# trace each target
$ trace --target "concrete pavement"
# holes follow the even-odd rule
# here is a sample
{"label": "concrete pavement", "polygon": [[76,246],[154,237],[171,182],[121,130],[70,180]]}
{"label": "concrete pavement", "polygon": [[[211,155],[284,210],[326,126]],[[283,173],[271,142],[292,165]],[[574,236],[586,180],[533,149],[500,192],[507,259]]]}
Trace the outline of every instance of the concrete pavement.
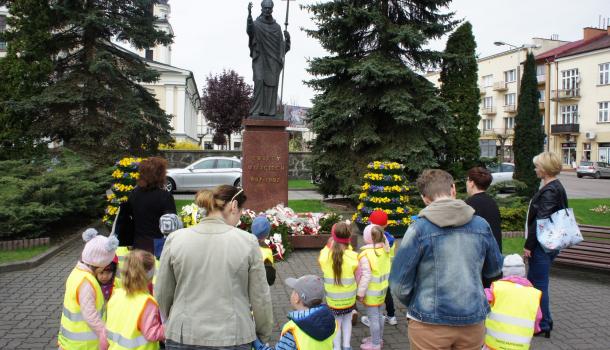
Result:
{"label": "concrete pavement", "polygon": [[579,178],[577,177],[575,172],[562,172],[558,177],[566,190],[569,198],[610,198],[610,179],[595,179],[587,177]]}

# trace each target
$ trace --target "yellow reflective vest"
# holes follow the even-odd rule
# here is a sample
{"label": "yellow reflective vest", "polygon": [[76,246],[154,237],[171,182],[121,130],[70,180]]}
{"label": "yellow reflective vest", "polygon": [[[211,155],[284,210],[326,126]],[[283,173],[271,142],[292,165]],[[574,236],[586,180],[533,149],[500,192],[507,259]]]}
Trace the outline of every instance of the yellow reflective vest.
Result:
{"label": "yellow reflective vest", "polygon": [[341,268],[341,285],[336,284],[333,268],[332,250],[326,247],[321,250],[318,261],[323,272],[325,292],[326,292],[326,301],[329,307],[336,309],[345,309],[353,306],[356,302],[357,286],[355,276],[355,272],[358,266],[358,261],[357,254],[350,250],[343,251],[343,260]]}
{"label": "yellow reflective vest", "polygon": [[364,248],[358,256],[358,260],[359,260],[366,255],[371,268],[372,277],[365,295],[364,304],[368,306],[377,306],[384,304],[388,286],[389,286],[389,277],[391,266],[390,254],[383,248]]}
{"label": "yellow reflective vest", "polygon": [[274,265],[274,258],[273,253],[271,248],[265,247],[258,247],[260,248],[264,263],[268,261],[273,265]]}
{"label": "yellow reflective vest", "polygon": [[104,304],[104,299],[102,291],[94,275],[77,267],[72,270],[66,282],[66,288],[58,338],[58,344],[61,349],[70,350],[98,350],[99,346],[99,340],[96,335],[86,322],[81,312],[81,308],[78,299],[78,290],[83,282],[87,281],[91,284],[95,291],[95,298],[96,308],[101,318]]}
{"label": "yellow reflective vest", "polygon": [[123,270],[125,265],[125,261],[126,257],[129,253],[130,252],[128,247],[124,246],[121,246],[116,249],[115,255],[116,253],[118,260],[117,269],[115,277],[115,280],[114,287],[117,288],[121,287],[121,274]]}
{"label": "yellow reflective vest", "polygon": [[536,315],[540,304],[541,292],[533,287],[527,287],[508,281],[497,281],[492,283],[494,298],[494,303],[488,316],[485,322],[486,330],[485,343],[489,348],[497,350],[526,350],[530,348],[530,343],[534,332]]}
{"label": "yellow reflective vest", "polygon": [[288,321],[284,326],[281,333],[282,336],[288,332],[292,333],[295,340],[297,350],[333,350],[333,341],[336,331],[329,337],[323,341],[319,341],[313,338],[306,333],[301,330],[293,321]]}
{"label": "yellow reflective vest", "polygon": [[106,325],[109,345],[109,350],[123,350],[127,349],[148,350],[154,350],[159,349],[159,342],[148,342],[138,328],[138,323],[141,316],[148,301],[158,304],[150,294],[143,292],[137,293],[134,295],[127,295],[125,289],[121,288],[114,292],[108,303],[108,313]]}

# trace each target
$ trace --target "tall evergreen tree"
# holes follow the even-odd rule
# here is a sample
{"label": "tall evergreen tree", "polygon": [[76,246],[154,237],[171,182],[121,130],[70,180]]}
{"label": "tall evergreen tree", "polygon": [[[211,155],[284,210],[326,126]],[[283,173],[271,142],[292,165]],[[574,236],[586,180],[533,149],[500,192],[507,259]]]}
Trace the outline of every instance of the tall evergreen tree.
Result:
{"label": "tall evergreen tree", "polygon": [[448,106],[450,115],[453,119],[454,128],[451,135],[447,139],[447,153],[445,166],[458,178],[462,178],[465,171],[476,165],[480,157],[479,132],[478,125],[480,121],[479,111],[480,93],[478,86],[478,68],[476,56],[476,44],[472,29],[472,25],[466,21],[449,36],[447,43],[440,76],[441,84],[441,95]]}
{"label": "tall evergreen tree", "polygon": [[515,158],[515,166],[514,179],[518,180],[525,183],[526,187],[521,194],[530,198],[538,189],[541,181],[536,177],[535,168],[532,161],[533,157],[543,151],[544,143],[544,135],[541,114],[539,108],[539,93],[537,88],[536,67],[534,55],[529,52],[525,63],[520,87],[518,109],[515,121],[515,134],[513,143],[513,147]]}
{"label": "tall evergreen tree", "polygon": [[154,96],[138,83],[150,83],[158,80],[158,74],[147,67],[142,58],[118,46],[114,42],[129,44],[138,49],[153,47],[158,44],[170,44],[172,36],[156,28],[152,8],[156,0],[68,0],[54,1],[8,0],[7,4],[11,15],[6,36],[9,48],[7,60],[2,60],[0,73],[8,75],[9,89],[19,88],[22,83],[34,86],[34,94],[26,92],[7,96],[11,103],[5,105],[3,116],[13,119],[27,120],[27,134],[38,140],[62,141],[66,145],[88,155],[105,158],[114,158],[123,153],[145,154],[156,150],[160,142],[170,142],[170,117],[160,108]]}
{"label": "tall evergreen tree", "polygon": [[443,151],[446,132],[450,125],[446,106],[437,95],[437,89],[415,70],[423,71],[432,64],[440,63],[441,53],[424,47],[429,40],[439,38],[454,27],[453,13],[442,13],[442,9],[449,4],[450,0],[336,0],[304,6],[313,14],[317,29],[307,30],[308,35],[318,40],[331,55],[312,59],[309,63],[308,72],[316,77],[306,83],[318,92],[309,115],[312,127],[317,136],[312,145],[312,164],[315,172],[321,174],[321,191],[325,194],[353,194],[368,163],[373,160],[394,160],[406,165],[407,169],[414,174],[425,168],[437,166],[439,156]]}

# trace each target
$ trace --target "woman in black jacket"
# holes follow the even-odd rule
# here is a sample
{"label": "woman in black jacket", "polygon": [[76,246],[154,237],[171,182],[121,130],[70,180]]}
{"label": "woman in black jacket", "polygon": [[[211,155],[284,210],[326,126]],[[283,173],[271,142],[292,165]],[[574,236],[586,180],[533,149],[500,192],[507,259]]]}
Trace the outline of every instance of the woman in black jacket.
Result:
{"label": "woman in black jacket", "polygon": [[531,200],[528,211],[527,224],[527,237],[524,249],[524,256],[529,259],[529,265],[528,278],[532,283],[534,287],[542,292],[541,305],[543,317],[540,323],[541,332],[536,334],[549,338],[553,325],[550,309],[549,292],[549,275],[550,267],[558,252],[545,252],[537,240],[537,232],[536,228],[538,219],[547,219],[554,213],[568,206],[566,191],[562,185],[556,177],[560,172],[562,167],[560,158],[556,154],[549,152],[543,152],[534,158],[535,171],[538,177],[543,180],[543,185]]}
{"label": "woman in black jacket", "polygon": [[176,214],[175,202],[171,194],[165,190],[167,163],[165,159],[158,157],[151,157],[142,161],[139,166],[139,176],[136,187],[130,194],[126,202],[122,204],[117,220],[117,227],[120,227],[119,236],[122,245],[129,245],[136,249],[142,249],[154,254],[154,239],[163,238],[159,226],[159,220],[162,215],[171,213]]}

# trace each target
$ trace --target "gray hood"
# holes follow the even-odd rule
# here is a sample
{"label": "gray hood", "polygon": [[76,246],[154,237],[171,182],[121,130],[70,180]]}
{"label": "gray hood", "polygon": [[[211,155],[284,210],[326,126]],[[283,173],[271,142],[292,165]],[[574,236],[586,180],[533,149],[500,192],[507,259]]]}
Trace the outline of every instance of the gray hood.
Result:
{"label": "gray hood", "polygon": [[440,227],[450,227],[463,226],[471,220],[474,214],[475,210],[463,201],[462,200],[446,199],[441,199],[435,201],[422,210],[419,214],[420,217],[424,217],[434,224]]}

